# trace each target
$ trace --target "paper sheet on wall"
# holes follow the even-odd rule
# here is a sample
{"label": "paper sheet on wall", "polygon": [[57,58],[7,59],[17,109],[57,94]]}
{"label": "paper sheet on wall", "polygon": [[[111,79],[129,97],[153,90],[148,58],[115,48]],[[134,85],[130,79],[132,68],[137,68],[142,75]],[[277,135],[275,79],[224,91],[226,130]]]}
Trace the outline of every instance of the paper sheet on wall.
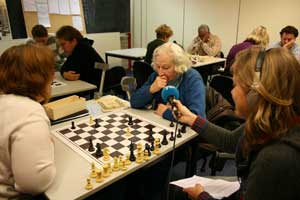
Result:
{"label": "paper sheet on wall", "polygon": [[59,5],[58,0],[48,0],[48,5],[49,13],[59,14],[60,13],[59,10]]}
{"label": "paper sheet on wall", "polygon": [[74,27],[78,30],[81,31],[83,31],[82,20],[81,16],[72,16],[73,26]]}
{"label": "paper sheet on wall", "polygon": [[35,3],[35,0],[23,0],[23,7],[24,11],[33,11],[33,12],[37,11]]}
{"label": "paper sheet on wall", "polygon": [[60,14],[65,15],[70,15],[70,9],[69,0],[58,0],[59,4],[59,8]]}
{"label": "paper sheet on wall", "polygon": [[44,27],[49,27],[51,26],[49,17],[48,8],[48,4],[46,3],[39,3],[37,4],[36,5],[37,9],[38,13],[37,11],[38,20],[39,24],[46,26]]}
{"label": "paper sheet on wall", "polygon": [[170,184],[176,185],[183,188],[196,186],[194,185],[198,183],[199,183],[203,186],[205,191],[215,198],[220,199],[224,197],[228,197],[239,189],[240,185],[238,181],[231,182],[219,179],[214,179],[201,177],[194,175],[193,177],[171,182]]}
{"label": "paper sheet on wall", "polygon": [[80,15],[80,7],[79,0],[69,0],[70,4],[70,6],[71,14],[78,15]]}

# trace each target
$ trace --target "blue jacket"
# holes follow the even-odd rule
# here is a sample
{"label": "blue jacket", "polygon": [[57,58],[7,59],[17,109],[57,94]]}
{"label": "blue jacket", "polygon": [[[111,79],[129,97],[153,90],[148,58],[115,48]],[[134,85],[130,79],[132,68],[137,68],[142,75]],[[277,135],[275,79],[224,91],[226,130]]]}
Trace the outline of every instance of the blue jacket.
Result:
{"label": "blue jacket", "polygon": [[[179,100],[186,106],[194,113],[199,115],[205,118],[206,117],[205,112],[205,87],[201,75],[195,70],[191,68],[183,74],[182,80],[180,84],[177,88],[179,92]],[[154,98],[157,103],[164,103],[161,97],[161,90],[153,94],[149,92],[150,87],[155,80],[158,75],[156,72],[153,72],[148,79],[148,81],[132,95],[130,102],[132,108],[143,108],[147,105],[151,104]],[[170,120],[174,120],[171,109],[167,109],[163,114],[163,118]]]}

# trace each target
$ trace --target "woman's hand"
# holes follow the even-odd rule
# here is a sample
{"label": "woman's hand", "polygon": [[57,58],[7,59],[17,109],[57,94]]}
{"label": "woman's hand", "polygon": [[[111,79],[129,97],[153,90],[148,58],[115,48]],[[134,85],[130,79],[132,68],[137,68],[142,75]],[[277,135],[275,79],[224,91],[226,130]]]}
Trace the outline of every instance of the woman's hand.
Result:
{"label": "woman's hand", "polygon": [[182,104],[181,103],[179,100],[174,99],[174,102],[177,108],[178,113],[177,116],[178,120],[183,123],[187,124],[191,126],[197,117],[197,115],[196,115],[190,111],[187,107]]}
{"label": "woman's hand", "polygon": [[188,194],[189,198],[193,199],[191,200],[196,200],[200,193],[204,191],[204,189],[202,185],[201,184],[197,184],[193,187],[184,188],[183,191],[184,192],[186,192]]}
{"label": "woman's hand", "polygon": [[167,83],[167,77],[163,76],[157,76],[155,80],[150,87],[150,93],[153,94],[157,92],[163,88],[166,87]]}

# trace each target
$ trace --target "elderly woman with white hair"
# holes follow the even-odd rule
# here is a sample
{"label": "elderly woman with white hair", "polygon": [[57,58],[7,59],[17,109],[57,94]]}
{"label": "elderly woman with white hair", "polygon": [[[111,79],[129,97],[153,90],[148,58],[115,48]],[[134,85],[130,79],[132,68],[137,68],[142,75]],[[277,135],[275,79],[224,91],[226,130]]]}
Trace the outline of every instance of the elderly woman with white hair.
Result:
{"label": "elderly woman with white hair", "polygon": [[152,103],[155,99],[155,113],[169,120],[174,120],[171,110],[164,103],[161,97],[161,93],[163,88],[169,85],[171,85],[177,88],[179,92],[179,100],[194,113],[199,115],[205,118],[205,87],[201,75],[195,70],[190,67],[191,63],[188,57],[182,48],[176,44],[168,42],[155,49],[153,56],[153,62],[152,64],[155,71],[150,76],[147,82],[132,95],[130,102],[132,108],[143,108]]}

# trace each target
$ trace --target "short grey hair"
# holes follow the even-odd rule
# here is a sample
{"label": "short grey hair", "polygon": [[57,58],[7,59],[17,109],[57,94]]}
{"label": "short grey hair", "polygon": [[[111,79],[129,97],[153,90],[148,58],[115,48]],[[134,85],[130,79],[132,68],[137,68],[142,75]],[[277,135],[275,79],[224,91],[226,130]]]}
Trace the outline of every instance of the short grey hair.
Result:
{"label": "short grey hair", "polygon": [[166,53],[171,58],[171,62],[175,65],[175,70],[178,74],[182,74],[186,72],[191,66],[192,64],[187,54],[179,45],[172,42],[168,42],[156,48],[153,54],[153,61],[152,65],[155,70],[157,70],[156,67],[155,62],[156,64],[156,57],[163,52],[164,53]]}
{"label": "short grey hair", "polygon": [[205,24],[201,24],[198,28],[198,32],[210,32],[209,26]]}

